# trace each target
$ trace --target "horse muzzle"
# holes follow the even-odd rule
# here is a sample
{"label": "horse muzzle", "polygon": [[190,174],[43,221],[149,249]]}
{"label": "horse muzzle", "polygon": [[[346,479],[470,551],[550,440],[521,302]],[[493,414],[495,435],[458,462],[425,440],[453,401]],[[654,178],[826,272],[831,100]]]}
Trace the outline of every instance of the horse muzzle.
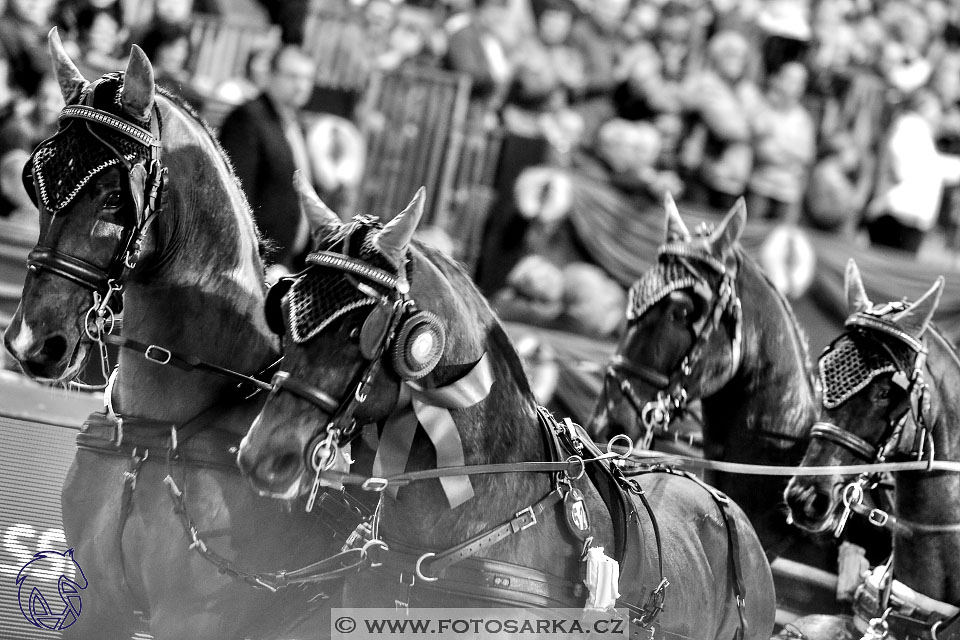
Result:
{"label": "horse muzzle", "polygon": [[835,528],[836,513],[839,503],[835,492],[825,490],[817,484],[801,484],[793,479],[788,485],[784,495],[789,511],[789,520],[797,527],[811,534],[822,534]]}

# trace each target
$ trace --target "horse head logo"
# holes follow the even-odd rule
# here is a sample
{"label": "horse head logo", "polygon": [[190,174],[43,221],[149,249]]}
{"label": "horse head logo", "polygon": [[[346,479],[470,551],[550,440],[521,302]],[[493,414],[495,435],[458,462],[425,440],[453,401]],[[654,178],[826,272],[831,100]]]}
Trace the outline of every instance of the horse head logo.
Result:
{"label": "horse head logo", "polygon": [[[41,551],[34,555],[33,559],[22,567],[16,579],[20,609],[25,619],[36,627],[51,630],[61,630],[70,627],[80,616],[82,605],[80,592],[89,585],[81,568],[73,556],[73,548],[63,553],[51,550]],[[42,581],[48,582],[56,579],[59,602],[49,594],[45,595],[39,586]],[[69,578],[66,574],[71,562],[75,579]],[[51,587],[43,585],[49,592]]]}

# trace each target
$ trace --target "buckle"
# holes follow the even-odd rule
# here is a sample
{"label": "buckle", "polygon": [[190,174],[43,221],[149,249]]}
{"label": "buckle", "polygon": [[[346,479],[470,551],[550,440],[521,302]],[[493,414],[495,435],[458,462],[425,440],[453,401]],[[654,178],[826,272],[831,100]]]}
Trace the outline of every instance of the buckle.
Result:
{"label": "buckle", "polygon": [[532,506],[529,506],[524,509],[520,511],[518,511],[515,515],[516,518],[521,518],[525,514],[529,514],[530,519],[531,519],[528,523],[521,525],[517,532],[522,531],[528,528],[537,524],[537,520],[536,516],[533,511]]}
{"label": "buckle", "polygon": [[887,524],[889,517],[888,512],[875,508],[869,512],[868,517],[869,522],[875,526],[882,527]]}
{"label": "buckle", "polygon": [[361,485],[362,490],[368,491],[381,492],[387,488],[389,483],[388,479],[377,477],[369,477]]}
{"label": "buckle", "polygon": [[418,578],[426,582],[431,582],[436,581],[440,578],[425,575],[422,571],[422,563],[429,558],[435,557],[436,553],[428,552],[420,556],[416,562],[415,569],[415,573]]}
{"label": "buckle", "polygon": [[144,352],[144,357],[149,360],[161,365],[167,365],[171,360],[172,354],[168,349],[155,345],[149,345]]}

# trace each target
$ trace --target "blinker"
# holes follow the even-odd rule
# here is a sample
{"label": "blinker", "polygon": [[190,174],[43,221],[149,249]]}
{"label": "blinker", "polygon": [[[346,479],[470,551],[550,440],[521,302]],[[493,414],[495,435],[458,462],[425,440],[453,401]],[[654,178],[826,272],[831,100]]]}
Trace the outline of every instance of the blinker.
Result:
{"label": "blinker", "polygon": [[359,348],[363,357],[370,361],[377,358],[380,350],[386,339],[394,312],[394,306],[389,300],[385,299],[378,304],[373,309],[368,315],[361,328]]}

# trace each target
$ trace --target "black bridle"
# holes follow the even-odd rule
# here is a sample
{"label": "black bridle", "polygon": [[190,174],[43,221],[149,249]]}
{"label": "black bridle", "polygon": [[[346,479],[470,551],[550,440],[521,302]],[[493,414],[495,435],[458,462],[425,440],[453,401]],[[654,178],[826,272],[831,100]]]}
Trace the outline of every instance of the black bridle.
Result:
{"label": "black bridle", "polygon": [[279,371],[272,377],[270,397],[287,392],[312,405],[328,417],[325,424],[312,433],[304,453],[307,467],[316,474],[307,505],[307,512],[312,509],[320,484],[321,472],[331,468],[336,459],[336,450],[354,440],[361,432],[354,413],[368,400],[374,377],[382,370],[384,357],[395,338],[400,321],[406,309],[414,304],[408,295],[410,287],[406,277],[398,277],[359,259],[343,254],[327,251],[322,251],[308,255],[307,264],[339,270],[351,276],[350,281],[369,294],[381,297],[369,284],[387,288],[390,292],[382,302],[390,306],[390,315],[381,338],[347,386],[345,396],[338,400],[325,391],[298,378],[285,371]]}
{"label": "black bridle", "polygon": [[[710,279],[699,267],[703,267],[711,274],[720,278],[715,290],[711,288],[710,308],[701,315],[702,320],[694,324],[692,343],[673,371],[666,374],[640,364],[630,362],[620,354],[616,355],[608,367],[606,375],[615,382],[621,394],[625,397],[639,417],[645,430],[644,438],[640,443],[641,448],[649,448],[653,435],[667,430],[672,422],[685,411],[689,396],[687,389],[690,383],[693,363],[699,360],[712,336],[728,319],[733,322],[730,370],[732,376],[738,370],[742,356],[742,309],[736,286],[736,270],[732,270],[705,250],[682,242],[669,242],[658,248],[658,256],[681,260],[700,283],[708,283]],[[655,400],[644,403],[634,387],[633,380],[639,380],[657,389],[657,396]],[[628,322],[635,323],[643,316],[634,313],[636,291],[632,290],[627,312]]]}
{"label": "black bridle", "polygon": [[[56,216],[76,195],[89,179],[101,169],[116,164],[126,169],[135,214],[133,224],[125,224],[117,240],[117,246],[109,265],[105,268],[79,257],[62,252],[44,237],[28,255],[27,268],[32,273],[49,272],[92,292],[93,301],[84,318],[84,335],[101,346],[101,355],[105,357],[102,338],[113,331],[115,323],[115,310],[121,307],[121,298],[125,283],[140,261],[145,233],[161,211],[161,194],[166,171],[161,160],[161,137],[162,123],[159,109],[154,105],[148,129],[132,123],[114,114],[94,106],[98,90],[106,92],[112,88],[104,83],[118,81],[121,74],[109,74],[85,86],[76,104],[67,105],[60,113],[60,130],[53,136],[40,144],[25,165],[23,177],[25,186],[35,205],[47,207]],[[60,202],[51,202],[52,195],[43,175],[34,175],[34,161],[38,152],[72,127],[85,127],[86,132],[109,150],[114,159],[96,169]],[[132,161],[97,132],[97,127],[119,134],[142,149],[144,158]],[[104,364],[105,378],[108,366]]]}
{"label": "black bridle", "polygon": [[[811,438],[828,441],[846,450],[862,461],[874,463],[884,462],[893,455],[919,460],[927,453],[929,432],[925,415],[929,409],[929,386],[924,377],[923,371],[926,365],[927,349],[922,341],[908,334],[894,322],[883,317],[906,307],[901,303],[892,303],[874,310],[855,313],[844,322],[848,331],[871,337],[894,370],[892,381],[905,391],[909,399],[907,410],[901,415],[892,416],[879,444],[874,444],[830,422],[817,422],[811,431]],[[892,338],[896,345],[906,348],[913,355],[911,363],[895,355],[893,351],[884,341]],[[908,417],[912,417],[915,433],[909,448],[902,447],[905,426]],[[834,346],[836,340],[821,357],[821,362]],[[847,338],[846,332],[838,340]]]}
{"label": "black bridle", "polygon": [[[903,413],[892,413],[877,445],[833,423],[821,421],[812,426],[810,439],[823,441],[850,453],[860,460],[873,464],[883,463],[894,457],[920,461],[926,454],[930,463],[934,460],[935,453],[926,418],[930,408],[929,387],[923,375],[928,351],[922,341],[910,335],[884,316],[906,309],[905,303],[891,303],[856,313],[845,320],[847,331],[831,344],[820,358],[822,371],[824,361],[840,340],[849,339],[848,333],[856,333],[862,338],[870,338],[893,372],[891,381],[905,391],[907,398],[907,406]],[[943,528],[936,525],[922,525],[900,522],[892,515],[878,508],[871,509],[862,504],[865,490],[875,488],[880,482],[880,473],[861,473],[854,482],[847,483],[842,492],[843,512],[834,531],[836,538],[841,535],[852,512],[863,515],[875,526],[889,528],[908,537],[916,530]],[[912,354],[912,362],[896,355],[886,341],[891,339],[899,347]],[[854,394],[842,394],[837,406],[848,400]],[[909,437],[908,428],[912,424],[914,437]],[[955,526],[949,525],[942,530],[954,530]],[[825,406],[829,394],[824,395]]]}

